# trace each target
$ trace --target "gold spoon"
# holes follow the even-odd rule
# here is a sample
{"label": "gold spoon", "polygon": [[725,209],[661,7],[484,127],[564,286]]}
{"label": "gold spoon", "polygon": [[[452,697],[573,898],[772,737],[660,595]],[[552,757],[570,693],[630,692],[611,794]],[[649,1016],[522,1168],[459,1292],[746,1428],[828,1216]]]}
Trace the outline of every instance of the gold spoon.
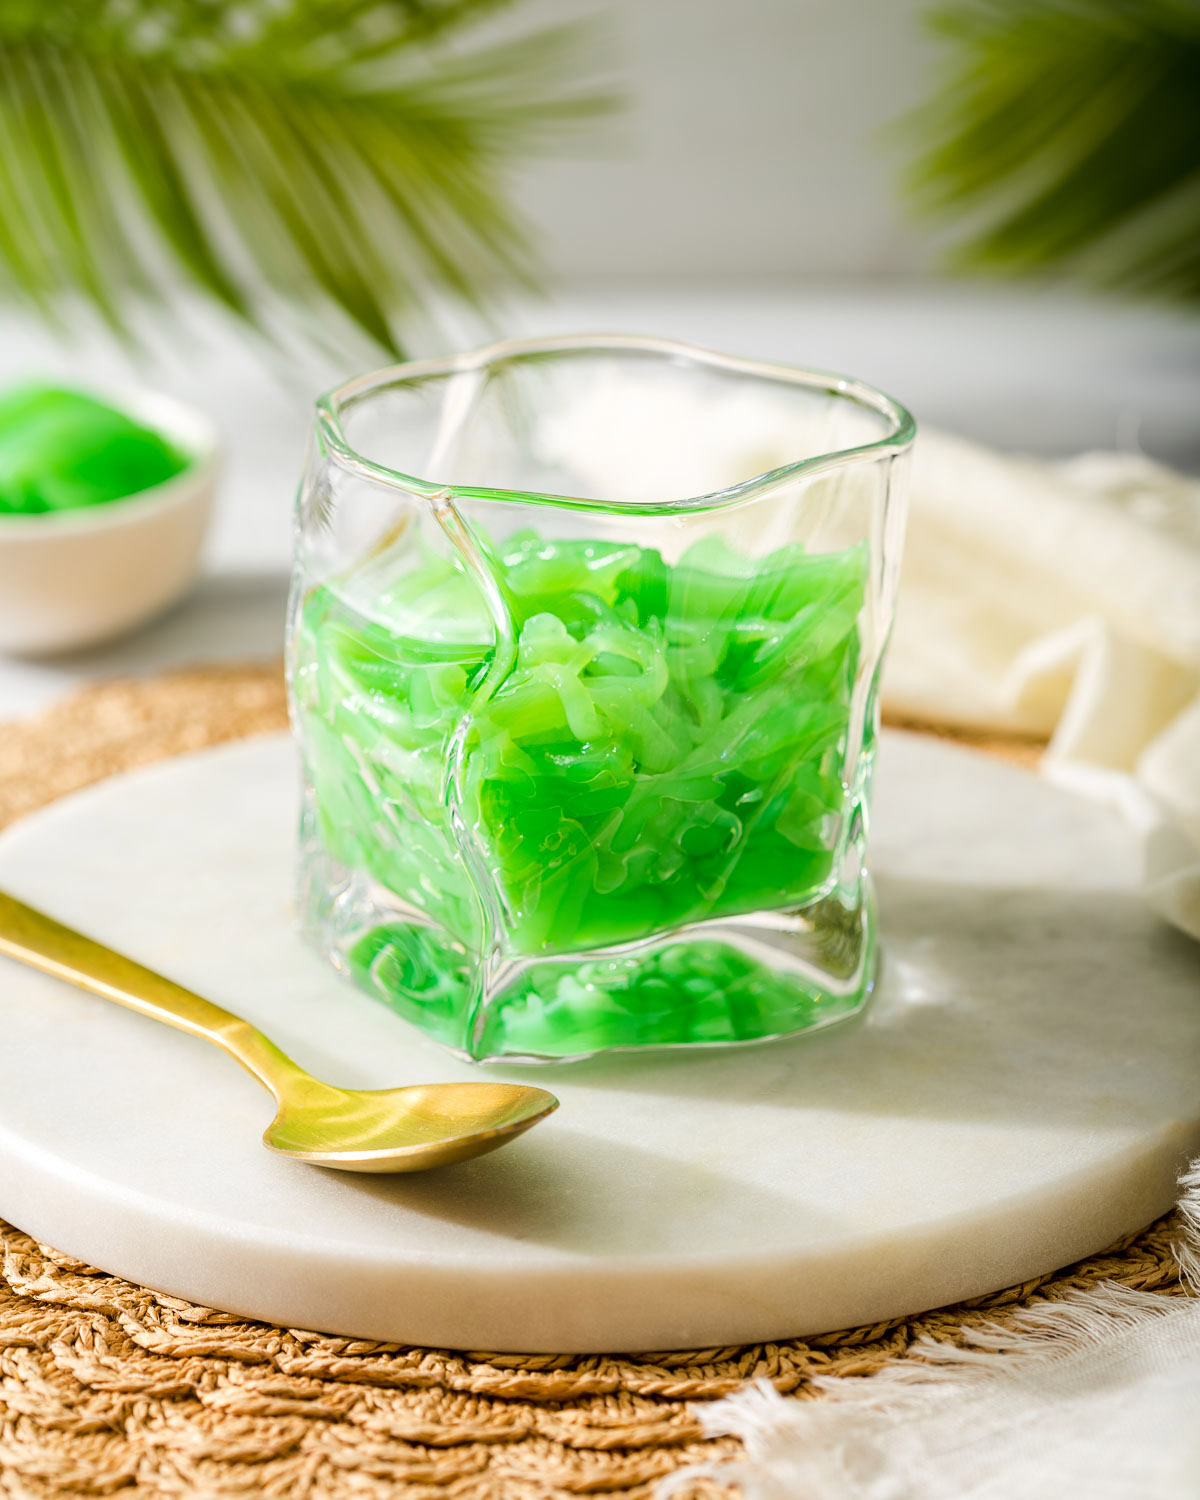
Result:
{"label": "gold spoon", "polygon": [[0,891],[0,952],[157,1020],[216,1044],[238,1061],[275,1097],[279,1111],[262,1138],[268,1149],[310,1163],[343,1170],[374,1173],[418,1171],[466,1160],[506,1144],[557,1109],[558,1099],[540,1088],[483,1081],[418,1085],[389,1090],[338,1089],[311,1077],[250,1023],[22,903]]}

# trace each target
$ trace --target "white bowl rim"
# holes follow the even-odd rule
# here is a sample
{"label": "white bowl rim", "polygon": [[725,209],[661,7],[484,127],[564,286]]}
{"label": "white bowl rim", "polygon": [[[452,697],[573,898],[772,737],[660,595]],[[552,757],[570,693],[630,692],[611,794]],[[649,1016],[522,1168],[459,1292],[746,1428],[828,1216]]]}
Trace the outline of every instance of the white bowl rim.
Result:
{"label": "white bowl rim", "polygon": [[189,464],[176,474],[142,490],[92,505],[30,514],[0,513],[0,541],[34,536],[45,541],[55,534],[77,534],[135,524],[150,514],[191,498],[195,491],[209,485],[220,454],[220,441],[215,425],[201,410],[181,400],[150,388],[121,386],[101,389],[96,383],[81,381],[70,385],[140,420],[174,441],[189,455]]}

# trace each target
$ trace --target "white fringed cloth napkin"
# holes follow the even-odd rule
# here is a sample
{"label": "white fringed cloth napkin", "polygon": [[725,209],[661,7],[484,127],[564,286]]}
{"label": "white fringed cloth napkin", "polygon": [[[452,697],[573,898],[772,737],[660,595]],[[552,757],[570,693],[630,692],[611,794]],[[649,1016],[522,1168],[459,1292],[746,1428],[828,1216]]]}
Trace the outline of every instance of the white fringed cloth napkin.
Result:
{"label": "white fringed cloth napkin", "polygon": [[1200,484],[1135,454],[1089,454],[1061,464],[1004,456],[927,429],[918,438],[913,465],[911,509],[895,634],[884,681],[884,707],[930,721],[1049,737],[1043,770],[1056,779],[1113,803],[1146,832],[1146,898],[1168,920],[1200,939]]}
{"label": "white fringed cloth napkin", "polygon": [[[736,1434],[747,1447],[744,1461],[680,1470],[659,1488],[660,1500],[686,1489],[702,1473],[737,1485],[744,1500],[1195,1500],[1200,1493],[1200,1297],[1173,1298],[1105,1284],[1022,1312],[1008,1329],[971,1329],[962,1347],[925,1340],[909,1352],[918,1356],[865,1378],[818,1378],[816,1399],[789,1400],[759,1385],[697,1412],[710,1435]],[[1200,1167],[1198,1162],[1183,1181],[1184,1238],[1177,1252],[1187,1281],[1200,1293]]]}

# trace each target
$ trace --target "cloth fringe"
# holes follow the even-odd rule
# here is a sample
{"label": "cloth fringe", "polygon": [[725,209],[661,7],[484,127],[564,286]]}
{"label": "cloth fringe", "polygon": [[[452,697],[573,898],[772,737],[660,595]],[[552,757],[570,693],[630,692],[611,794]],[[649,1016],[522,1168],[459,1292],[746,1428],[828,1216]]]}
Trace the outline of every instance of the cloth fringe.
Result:
{"label": "cloth fringe", "polygon": [[659,1500],[681,1495],[701,1477],[736,1486],[746,1500],[1115,1500],[1196,1500],[1200,1495],[1200,1159],[1180,1178],[1180,1239],[1173,1249],[1192,1296],[1172,1299],[1108,1282],[1015,1310],[1003,1325],[991,1321],[959,1329],[956,1343],[922,1337],[911,1346],[910,1357],[863,1378],[814,1378],[806,1401],[788,1400],[762,1381],[700,1413],[706,1434],[740,1439],[746,1459],[679,1471],[659,1486]]}

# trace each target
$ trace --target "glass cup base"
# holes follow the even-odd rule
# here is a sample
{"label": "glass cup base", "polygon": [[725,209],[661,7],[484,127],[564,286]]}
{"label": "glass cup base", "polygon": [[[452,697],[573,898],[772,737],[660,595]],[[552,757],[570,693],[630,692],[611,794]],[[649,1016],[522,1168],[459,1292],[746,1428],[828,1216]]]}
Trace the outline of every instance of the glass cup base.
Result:
{"label": "glass cup base", "polygon": [[302,863],[301,918],[305,937],[340,973],[459,1057],[476,1062],[555,1062],[577,1060],[613,1050],[732,1046],[794,1036],[826,1027],[860,1012],[873,991],[878,955],[872,886],[864,875],[851,890],[838,889],[803,906],[711,920],[617,947],[542,957],[480,958],[368,877],[337,863],[319,846],[308,846]]}

